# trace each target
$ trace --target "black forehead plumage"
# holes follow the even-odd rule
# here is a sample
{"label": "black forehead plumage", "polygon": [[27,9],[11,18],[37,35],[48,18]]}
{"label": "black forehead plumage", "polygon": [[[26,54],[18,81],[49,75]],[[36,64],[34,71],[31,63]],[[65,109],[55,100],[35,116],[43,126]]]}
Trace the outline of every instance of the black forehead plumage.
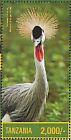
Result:
{"label": "black forehead plumage", "polygon": [[37,39],[42,35],[42,28],[38,26],[35,26],[32,31],[33,36],[36,40]]}

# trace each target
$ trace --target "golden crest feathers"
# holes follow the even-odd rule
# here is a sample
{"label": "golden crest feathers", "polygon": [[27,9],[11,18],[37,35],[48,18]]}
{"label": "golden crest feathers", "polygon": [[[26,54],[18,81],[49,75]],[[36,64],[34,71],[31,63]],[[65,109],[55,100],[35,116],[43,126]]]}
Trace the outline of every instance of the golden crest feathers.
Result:
{"label": "golden crest feathers", "polygon": [[17,18],[17,27],[19,32],[21,36],[26,37],[30,37],[31,35],[32,30],[34,27],[35,26],[39,26],[44,30],[46,38],[49,39],[50,39],[55,36],[58,29],[58,22],[55,16],[54,16],[47,12],[47,10],[45,9],[42,11],[37,8],[33,7],[35,8],[30,8],[26,10],[25,11],[21,16]]}

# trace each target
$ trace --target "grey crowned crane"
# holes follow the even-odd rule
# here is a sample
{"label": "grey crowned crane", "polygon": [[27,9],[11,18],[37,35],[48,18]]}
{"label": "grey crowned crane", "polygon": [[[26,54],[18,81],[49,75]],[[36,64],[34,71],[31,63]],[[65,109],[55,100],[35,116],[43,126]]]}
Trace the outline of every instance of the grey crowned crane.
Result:
{"label": "grey crowned crane", "polygon": [[[43,43],[45,39],[45,33],[43,28],[41,27],[43,26],[37,26],[41,24],[38,23],[37,25],[33,24],[35,25],[32,30],[32,34],[31,37],[34,44],[34,55],[36,71],[35,79],[33,83],[27,83],[17,84],[13,86],[8,87],[3,89],[2,96],[2,106],[3,116],[2,121],[5,122],[11,122],[9,121],[16,122],[30,122],[39,120],[40,116],[44,109],[44,105],[46,102],[46,98],[48,94],[48,90],[49,90],[47,78],[45,69],[44,58],[44,50]],[[54,33],[55,35],[56,30],[56,28],[55,30],[57,24],[55,23],[53,17],[50,21],[50,22],[47,22],[49,26],[49,27],[53,28],[51,32],[51,30],[50,28],[51,34],[49,31],[49,37],[53,36]],[[26,20],[21,21],[22,17],[19,21],[18,19],[19,24],[19,26],[21,22],[20,30],[20,32],[23,32],[23,28],[21,28],[21,26],[23,27],[22,22],[26,27],[26,33],[27,31],[27,26],[29,26],[29,22],[28,24],[26,23],[24,24],[23,22]],[[33,16],[31,13],[32,18],[33,20]],[[50,25],[51,22],[53,23]],[[35,18],[36,20],[36,17]]]}
{"label": "grey crowned crane", "polygon": [[1,119],[5,122],[9,114],[9,120],[6,121],[10,121],[10,120],[14,122],[16,121],[19,122],[24,121],[22,122],[30,121],[34,121],[38,120],[39,117],[42,109],[43,108],[45,103],[46,103],[46,97],[48,94],[48,85],[46,73],[45,69],[44,60],[44,54],[43,43],[45,39],[44,31],[43,31],[41,27],[37,26],[36,25],[32,31],[32,37],[34,44],[34,54],[36,70],[36,74],[34,82],[32,83],[17,84],[17,85],[5,88],[5,89],[2,95],[2,103],[3,115],[5,115],[3,119]]}

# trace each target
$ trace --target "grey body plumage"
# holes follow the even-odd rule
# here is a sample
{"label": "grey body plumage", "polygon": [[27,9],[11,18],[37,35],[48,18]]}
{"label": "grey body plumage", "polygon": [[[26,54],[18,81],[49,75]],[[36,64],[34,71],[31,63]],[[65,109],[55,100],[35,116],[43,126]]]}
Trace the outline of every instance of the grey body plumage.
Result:
{"label": "grey body plumage", "polygon": [[42,108],[43,108],[46,101],[46,97],[48,92],[48,84],[46,87],[46,83],[43,81],[44,77],[44,76],[39,78],[39,77],[38,75],[38,79],[37,79],[32,83],[18,84],[14,86],[8,87],[5,89],[4,90],[2,95],[2,99],[3,115],[4,115],[8,112],[10,116],[11,120],[15,122],[15,121],[19,122],[24,121],[22,122],[29,121],[35,121],[39,120],[40,115],[42,112]]}
{"label": "grey body plumage", "polygon": [[[3,89],[2,96],[2,104],[3,116],[7,113],[8,113],[10,117],[13,122],[17,121],[21,122],[21,121],[23,122],[36,121],[38,120],[43,109],[41,108],[44,108],[44,105],[46,101],[46,97],[48,94],[48,85],[46,73],[45,68],[44,59],[40,62],[37,61],[36,58],[35,58],[36,72],[35,79],[33,83],[30,83],[18,84],[14,86],[6,87],[8,88]],[[38,44],[37,42],[34,44]],[[35,57],[35,55],[33,56]]]}

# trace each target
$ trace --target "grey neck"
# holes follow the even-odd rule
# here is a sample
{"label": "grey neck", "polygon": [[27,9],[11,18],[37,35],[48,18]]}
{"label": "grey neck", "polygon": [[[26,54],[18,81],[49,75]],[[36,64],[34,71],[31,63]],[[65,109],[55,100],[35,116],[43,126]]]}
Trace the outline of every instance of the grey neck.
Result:
{"label": "grey neck", "polygon": [[[41,91],[43,95],[44,90],[45,91],[47,87],[47,78],[45,69],[44,58],[43,59],[40,63],[36,58],[34,53],[35,60],[36,72],[35,79],[34,83],[35,83],[36,88],[39,92],[41,95],[40,91]],[[37,91],[37,93],[38,93],[38,92]]]}
{"label": "grey neck", "polygon": [[46,82],[47,78],[46,77],[46,73],[45,69],[44,58],[41,62],[37,62],[35,59],[36,72],[35,79],[36,82],[41,84]]}

